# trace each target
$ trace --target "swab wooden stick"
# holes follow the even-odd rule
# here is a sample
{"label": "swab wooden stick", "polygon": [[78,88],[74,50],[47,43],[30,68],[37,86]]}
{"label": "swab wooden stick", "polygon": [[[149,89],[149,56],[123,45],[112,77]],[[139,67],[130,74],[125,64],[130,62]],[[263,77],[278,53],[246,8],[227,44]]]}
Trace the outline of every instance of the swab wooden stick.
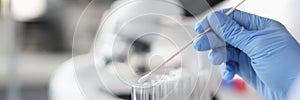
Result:
{"label": "swab wooden stick", "polygon": [[[206,30],[201,33],[197,35],[190,41],[186,44],[180,49],[171,56],[161,64],[160,65],[156,67],[148,73],[146,74],[138,80],[138,83],[142,83],[146,81],[151,75],[151,74],[155,72],[166,64],[176,56],[184,50],[190,45],[194,42],[193,41],[197,39],[201,36],[205,34],[211,30],[211,28],[207,28]],[[230,10],[226,12],[226,16],[227,15],[231,14],[234,10],[244,2],[247,0],[244,0],[242,1],[234,7],[230,9]]]}

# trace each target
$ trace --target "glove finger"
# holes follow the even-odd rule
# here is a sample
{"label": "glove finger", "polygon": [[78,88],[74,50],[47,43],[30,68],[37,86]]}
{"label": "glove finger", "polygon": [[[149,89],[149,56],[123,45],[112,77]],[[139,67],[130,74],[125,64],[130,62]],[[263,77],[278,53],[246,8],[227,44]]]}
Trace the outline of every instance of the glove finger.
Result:
{"label": "glove finger", "polygon": [[[199,38],[194,41],[194,45],[195,49],[197,49],[199,51],[204,51],[209,50],[213,48],[217,48],[220,47],[225,46],[225,41],[221,38],[216,35],[217,34],[212,31],[209,32],[203,35]],[[197,33],[201,33],[206,29],[210,27],[209,24],[207,17],[205,17],[205,18],[198,22],[195,26],[195,30]]]}
{"label": "glove finger", "polygon": [[234,47],[228,44],[227,43],[226,50],[226,66],[223,72],[223,79],[226,80],[231,80],[238,71],[237,68],[238,70],[238,57],[239,57],[238,55],[240,51]]}
{"label": "glove finger", "polygon": [[226,47],[218,47],[220,48],[215,48],[209,53],[208,58],[212,64],[216,65],[220,65],[221,63],[225,62],[226,56]]}
{"label": "glove finger", "polygon": [[[235,9],[237,10],[235,10],[229,15],[228,16],[230,17],[234,20],[240,25],[244,27],[249,30],[259,30],[264,29],[268,26],[273,22],[275,22],[274,20],[267,18],[259,16],[249,13],[239,10]],[[227,9],[223,9],[216,12],[219,12],[225,14],[227,11],[231,9],[232,8],[225,8]]]}
{"label": "glove finger", "polygon": [[229,61],[233,61],[238,62],[238,55],[240,51],[241,50],[239,50],[236,48],[228,44],[227,44],[226,48],[225,46],[216,48],[212,48],[214,49],[209,53],[208,58],[212,64],[217,65],[221,64],[221,63]]}
{"label": "glove finger", "polygon": [[239,62],[239,53],[242,52],[238,49],[228,44],[227,43],[226,50],[226,62],[231,61]]}
{"label": "glove finger", "polygon": [[235,69],[235,73],[242,77],[244,79],[253,86],[255,86],[256,88],[255,81],[256,80],[257,80],[256,74],[253,68],[252,67],[250,62],[251,62],[249,57],[245,53],[234,47],[229,45],[227,45],[227,57],[226,62],[228,62],[226,66],[236,66],[230,63],[233,62],[239,62],[235,64],[239,66],[237,66],[231,69]]}
{"label": "glove finger", "polygon": [[240,49],[243,50],[245,49],[245,45],[249,42],[245,41],[249,38],[250,35],[250,32],[245,29],[245,28],[241,26],[235,21],[231,18],[227,16],[226,15],[219,12],[216,12],[208,16],[208,21],[212,29],[218,36],[222,38],[228,43],[231,45]]}
{"label": "glove finger", "polygon": [[205,51],[215,48],[223,47],[227,45],[226,44],[225,41],[220,38],[215,34],[217,33],[215,33],[211,31],[212,32],[209,32],[205,34],[199,38],[197,39],[193,42],[194,46],[195,49],[199,51]]}
{"label": "glove finger", "polygon": [[226,62],[226,66],[223,72],[222,78],[225,80],[231,80],[234,76],[236,72],[237,67],[238,69],[238,64],[236,62],[230,61],[228,62]]}
{"label": "glove finger", "polygon": [[205,17],[205,18],[198,22],[195,26],[195,28],[194,28],[197,33],[201,33],[206,29],[210,27],[209,24],[208,19],[207,21],[207,17]]}

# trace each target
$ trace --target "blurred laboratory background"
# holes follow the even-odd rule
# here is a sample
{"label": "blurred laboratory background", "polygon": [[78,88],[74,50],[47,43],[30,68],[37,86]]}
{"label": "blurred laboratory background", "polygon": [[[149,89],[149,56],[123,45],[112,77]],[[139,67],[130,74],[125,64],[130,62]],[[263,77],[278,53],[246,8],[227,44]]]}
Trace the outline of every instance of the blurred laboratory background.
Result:
{"label": "blurred laboratory background", "polygon": [[[191,37],[196,35],[193,29],[195,23],[211,10],[230,7],[238,3],[240,1],[230,0],[163,0],[171,3],[165,4],[155,0],[139,0],[147,3],[137,3],[131,6],[122,8],[121,5],[129,1],[140,1],[138,0],[0,0],[1,7],[0,28],[0,100],[82,100],[86,99],[91,100],[106,100],[123,99],[128,100],[132,99],[131,89],[115,77],[113,72],[108,71],[112,61],[116,61],[121,67],[126,63],[131,63],[137,67],[132,68],[139,76],[143,75],[150,70],[145,61],[149,54],[156,59],[162,59],[156,54],[161,54],[162,58],[167,57],[178,49],[182,43],[186,43]],[[300,23],[296,8],[300,2],[297,0],[274,0],[270,1],[250,0],[245,2],[239,9],[259,15],[277,20],[283,23],[292,34],[299,42],[300,38],[300,31],[298,27]],[[199,76],[209,89],[205,91],[197,92],[192,93],[202,93],[202,100],[262,100],[262,97],[250,87],[242,79],[237,76],[233,81],[222,81],[219,75],[204,74]],[[170,44],[163,39],[157,39],[154,41],[149,37],[137,39],[138,33],[157,32],[166,33],[165,36],[176,38],[172,41],[180,45],[177,47],[168,47]],[[148,16],[141,19],[136,20],[124,27],[122,25],[132,17],[147,12],[169,15],[176,20],[175,25],[172,20],[165,18]],[[175,60],[167,70],[172,70],[177,73],[180,60]],[[210,63],[205,59],[208,53],[199,54],[203,59],[201,63]],[[133,56],[126,55],[129,44],[133,44],[133,50],[129,50]],[[191,61],[187,63],[183,63],[183,66],[197,66],[195,62]],[[124,72],[124,77],[127,77],[127,66],[120,69]],[[190,34],[183,36],[178,34],[186,31]],[[115,55],[112,57],[107,54],[108,49]],[[112,42],[119,43],[117,49]],[[209,70],[206,68],[200,68],[197,70]],[[215,71],[216,74],[220,71],[210,70],[207,72]],[[191,46],[190,51],[196,52]],[[104,34],[100,38],[97,34]],[[192,53],[186,55],[192,57]],[[100,68],[96,67],[99,62]],[[167,33],[178,33],[177,35]],[[183,30],[178,29],[183,26]],[[103,32],[100,28],[104,27]],[[154,57],[151,53],[155,52]],[[154,9],[163,9],[161,10],[152,10]],[[177,80],[183,80],[182,77]],[[189,99],[192,100],[200,100],[198,99]],[[105,19],[110,17],[113,19]],[[114,34],[118,34],[117,38]],[[210,81],[211,85],[207,85]],[[116,9],[121,11],[114,11]],[[175,26],[179,24],[182,26]]]}
{"label": "blurred laboratory background", "polygon": [[[76,24],[81,14],[85,8],[90,2],[92,0],[1,0],[0,34],[1,48],[0,60],[1,64],[0,71],[0,100],[49,100],[48,91],[48,86],[50,81],[50,77],[61,64],[72,57],[72,40]],[[86,34],[82,36],[83,41],[82,42],[81,48],[75,48],[79,51],[87,51],[91,43],[95,34],[87,29]],[[97,0],[98,7],[102,10],[94,11],[96,13],[102,14],[104,10],[108,8],[114,0]],[[94,19],[94,16],[90,16],[90,28],[97,28],[98,23],[93,21],[100,19]]]}

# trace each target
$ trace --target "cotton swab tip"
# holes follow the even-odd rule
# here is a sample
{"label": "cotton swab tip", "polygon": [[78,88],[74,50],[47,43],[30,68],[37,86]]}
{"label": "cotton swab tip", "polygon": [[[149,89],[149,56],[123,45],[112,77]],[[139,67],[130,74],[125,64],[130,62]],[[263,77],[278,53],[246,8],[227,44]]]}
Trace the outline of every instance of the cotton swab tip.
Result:
{"label": "cotton swab tip", "polygon": [[141,77],[138,81],[139,84],[141,84],[148,80],[150,75],[152,74],[149,73]]}

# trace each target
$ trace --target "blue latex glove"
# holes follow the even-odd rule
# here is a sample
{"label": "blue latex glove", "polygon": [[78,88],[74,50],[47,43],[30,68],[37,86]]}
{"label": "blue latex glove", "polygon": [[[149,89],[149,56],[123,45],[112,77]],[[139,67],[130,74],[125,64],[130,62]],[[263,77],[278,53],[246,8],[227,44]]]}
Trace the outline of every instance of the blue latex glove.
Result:
{"label": "blue latex glove", "polygon": [[197,24],[196,23],[195,29],[199,34],[209,27],[213,30],[194,41],[194,45],[197,50],[200,51],[212,50],[208,57],[213,64],[220,64],[223,62],[227,63],[223,74],[223,79],[227,80],[231,80],[235,74],[239,75],[257,90],[267,100],[282,100],[285,98],[290,87],[300,71],[300,44],[296,41],[282,24],[274,20],[258,16],[237,10],[228,16],[224,13],[230,9],[222,9],[224,10],[217,11],[209,15]]}

